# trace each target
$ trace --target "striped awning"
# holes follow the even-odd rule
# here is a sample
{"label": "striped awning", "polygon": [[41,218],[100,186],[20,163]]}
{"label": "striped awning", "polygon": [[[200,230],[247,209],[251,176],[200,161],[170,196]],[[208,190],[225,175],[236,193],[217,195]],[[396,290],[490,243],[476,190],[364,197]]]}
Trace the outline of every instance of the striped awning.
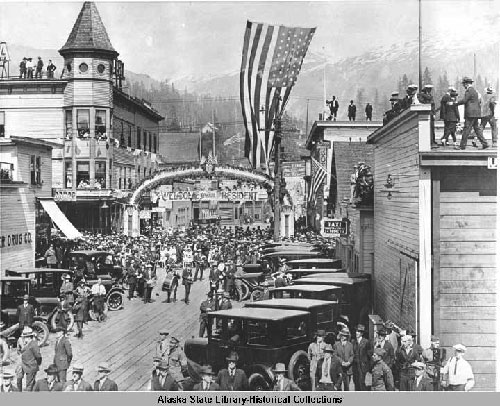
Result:
{"label": "striped awning", "polygon": [[51,199],[41,199],[40,202],[43,208],[47,213],[50,217],[53,222],[57,227],[67,238],[72,239],[82,238],[82,235],[73,225],[67,218],[57,205],[55,201]]}

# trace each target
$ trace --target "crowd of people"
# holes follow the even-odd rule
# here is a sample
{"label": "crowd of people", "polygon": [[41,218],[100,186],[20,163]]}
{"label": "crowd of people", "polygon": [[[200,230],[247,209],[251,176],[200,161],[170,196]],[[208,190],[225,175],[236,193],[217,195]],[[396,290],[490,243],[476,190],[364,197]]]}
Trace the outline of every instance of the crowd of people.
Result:
{"label": "crowd of people", "polygon": [[[19,79],[42,79],[44,71],[44,63],[40,55],[35,63],[32,57],[23,57],[19,65]],[[57,68],[50,59],[45,69],[46,78],[50,79],[54,78],[54,73]]]}

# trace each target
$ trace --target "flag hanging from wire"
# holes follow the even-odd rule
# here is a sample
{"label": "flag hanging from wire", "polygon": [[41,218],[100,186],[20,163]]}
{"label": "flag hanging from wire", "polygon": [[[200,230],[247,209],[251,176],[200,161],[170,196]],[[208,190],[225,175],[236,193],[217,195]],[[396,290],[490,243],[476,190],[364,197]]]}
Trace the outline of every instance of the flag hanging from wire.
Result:
{"label": "flag hanging from wire", "polygon": [[240,98],[244,123],[246,131],[245,148],[245,154],[254,168],[258,168],[264,163],[267,169],[273,147],[274,135],[272,128],[275,118],[279,117],[283,112],[291,92],[292,88],[296,81],[309,45],[315,32],[315,28],[306,28],[277,26],[247,21],[242,56],[240,75]]}
{"label": "flag hanging from wire", "polygon": [[308,201],[316,201],[316,196],[319,188],[323,183],[327,175],[326,169],[315,159],[311,156],[312,168],[312,180],[310,186],[309,192]]}

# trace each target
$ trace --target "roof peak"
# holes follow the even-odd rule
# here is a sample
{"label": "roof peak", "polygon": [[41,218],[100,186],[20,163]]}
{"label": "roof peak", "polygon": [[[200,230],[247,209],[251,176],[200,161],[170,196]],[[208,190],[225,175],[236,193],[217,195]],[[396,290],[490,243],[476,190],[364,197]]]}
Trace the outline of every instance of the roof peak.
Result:
{"label": "roof peak", "polygon": [[61,55],[75,50],[96,51],[103,51],[113,53],[116,58],[118,54],[113,47],[108,36],[106,29],[102,21],[97,8],[94,2],[84,2],[84,3],[71,32],[64,46],[59,51]]}

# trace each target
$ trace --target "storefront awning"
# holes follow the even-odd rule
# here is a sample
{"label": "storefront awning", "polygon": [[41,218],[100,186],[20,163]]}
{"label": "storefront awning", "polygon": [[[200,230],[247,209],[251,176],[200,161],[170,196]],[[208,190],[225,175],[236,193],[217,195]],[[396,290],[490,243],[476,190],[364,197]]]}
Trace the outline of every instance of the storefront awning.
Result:
{"label": "storefront awning", "polygon": [[67,218],[63,212],[58,207],[54,200],[51,199],[47,200],[40,200],[41,205],[48,214],[52,220],[55,224],[66,237],[70,239],[74,239],[81,238],[82,234],[77,230]]}

